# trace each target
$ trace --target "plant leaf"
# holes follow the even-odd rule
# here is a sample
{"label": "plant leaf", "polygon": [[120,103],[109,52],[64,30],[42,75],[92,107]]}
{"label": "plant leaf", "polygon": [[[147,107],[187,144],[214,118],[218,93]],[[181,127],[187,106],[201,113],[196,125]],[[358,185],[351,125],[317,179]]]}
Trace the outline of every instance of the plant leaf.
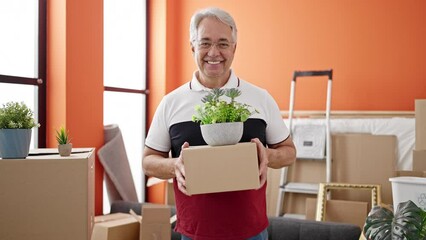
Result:
{"label": "plant leaf", "polygon": [[397,240],[402,239],[413,240],[424,239],[426,230],[425,221],[426,223],[426,214],[422,209],[418,207],[411,201],[401,202],[398,206],[397,210],[394,215],[392,211],[386,208],[378,206],[373,207],[366,220],[363,230],[367,239],[378,240]]}

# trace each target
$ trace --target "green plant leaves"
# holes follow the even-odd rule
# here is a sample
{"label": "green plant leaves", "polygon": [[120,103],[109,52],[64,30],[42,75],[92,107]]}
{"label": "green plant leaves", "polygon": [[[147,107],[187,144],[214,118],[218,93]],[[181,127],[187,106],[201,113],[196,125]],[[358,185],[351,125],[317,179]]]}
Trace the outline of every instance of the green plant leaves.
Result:
{"label": "green plant leaves", "polygon": [[10,102],[3,104],[3,108],[0,108],[0,129],[30,129],[34,127],[39,127],[40,125],[36,123],[33,117],[33,113],[22,101],[21,103],[15,102]]}
{"label": "green plant leaves", "polygon": [[[241,91],[235,88],[229,89],[213,89],[205,96],[201,100],[205,105],[197,105],[195,108],[196,113],[192,117],[192,121],[200,123],[201,125],[208,124],[230,122],[243,122],[247,120],[250,116],[257,112],[257,110],[250,111],[251,106],[247,104],[243,104],[235,101],[235,97],[236,98],[241,95]],[[230,103],[220,98],[224,95],[231,99]]]}
{"label": "green plant leaves", "polygon": [[69,132],[64,128],[66,127],[60,127],[59,132],[57,129],[56,132],[56,137],[55,135],[58,144],[61,145],[70,143]]}
{"label": "green plant leaves", "polygon": [[367,239],[378,240],[417,240],[426,239],[426,212],[419,208],[411,201],[399,203],[396,213],[395,214],[390,210],[384,207],[376,206],[371,210],[366,220],[364,227],[364,234]]}

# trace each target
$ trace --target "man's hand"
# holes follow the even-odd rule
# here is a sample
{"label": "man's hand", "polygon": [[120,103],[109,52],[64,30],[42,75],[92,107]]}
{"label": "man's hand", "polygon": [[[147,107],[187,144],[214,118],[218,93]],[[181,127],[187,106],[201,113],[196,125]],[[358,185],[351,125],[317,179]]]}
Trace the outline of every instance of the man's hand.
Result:
{"label": "man's hand", "polygon": [[178,188],[180,191],[186,195],[190,196],[190,194],[188,194],[186,190],[185,173],[184,164],[184,160],[182,156],[182,150],[189,147],[189,143],[187,142],[185,142],[182,146],[180,155],[175,163],[175,174],[177,182]]}
{"label": "man's hand", "polygon": [[260,141],[258,138],[255,138],[250,141],[256,143],[258,157],[259,165],[259,169],[260,185],[260,189],[264,185],[267,179],[267,173],[269,160],[266,152],[266,148],[264,146]]}

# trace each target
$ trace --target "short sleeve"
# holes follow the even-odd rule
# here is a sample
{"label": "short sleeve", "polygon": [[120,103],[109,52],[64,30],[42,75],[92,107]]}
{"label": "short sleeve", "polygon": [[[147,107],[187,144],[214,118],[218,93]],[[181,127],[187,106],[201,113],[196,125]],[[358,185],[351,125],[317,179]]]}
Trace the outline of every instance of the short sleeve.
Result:
{"label": "short sleeve", "polygon": [[266,104],[268,111],[267,119],[266,138],[267,144],[276,144],[281,142],[287,139],[289,135],[289,131],[286,125],[285,124],[278,106],[276,102],[273,98],[268,92],[266,95]]}
{"label": "short sleeve", "polygon": [[167,106],[167,101],[165,97],[161,101],[159,105],[156,110],[149,129],[145,142],[146,146],[155,150],[163,152],[169,152],[171,147],[171,142],[169,132],[169,127],[167,123],[167,116],[166,112]]}

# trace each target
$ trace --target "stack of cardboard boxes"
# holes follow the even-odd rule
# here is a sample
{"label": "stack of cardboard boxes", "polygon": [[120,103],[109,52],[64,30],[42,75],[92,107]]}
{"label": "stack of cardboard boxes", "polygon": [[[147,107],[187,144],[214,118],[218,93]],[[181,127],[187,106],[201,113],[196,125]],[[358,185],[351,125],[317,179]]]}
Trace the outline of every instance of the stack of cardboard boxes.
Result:
{"label": "stack of cardboard boxes", "polygon": [[426,202],[424,201],[426,198],[426,100],[415,100],[415,147],[413,150],[413,166],[412,171],[398,171],[398,177],[391,178],[394,203],[393,201],[394,209],[396,209],[399,203],[410,200],[418,206],[426,210]]}
{"label": "stack of cardboard boxes", "polygon": [[95,217],[95,223],[92,234],[91,240],[154,240],[152,239],[161,240],[170,240],[171,236],[171,224],[174,220],[174,217],[170,218],[171,210],[169,206],[152,204],[153,205],[143,205],[142,212],[142,216],[138,216],[134,214],[117,213],[100,216]]}

